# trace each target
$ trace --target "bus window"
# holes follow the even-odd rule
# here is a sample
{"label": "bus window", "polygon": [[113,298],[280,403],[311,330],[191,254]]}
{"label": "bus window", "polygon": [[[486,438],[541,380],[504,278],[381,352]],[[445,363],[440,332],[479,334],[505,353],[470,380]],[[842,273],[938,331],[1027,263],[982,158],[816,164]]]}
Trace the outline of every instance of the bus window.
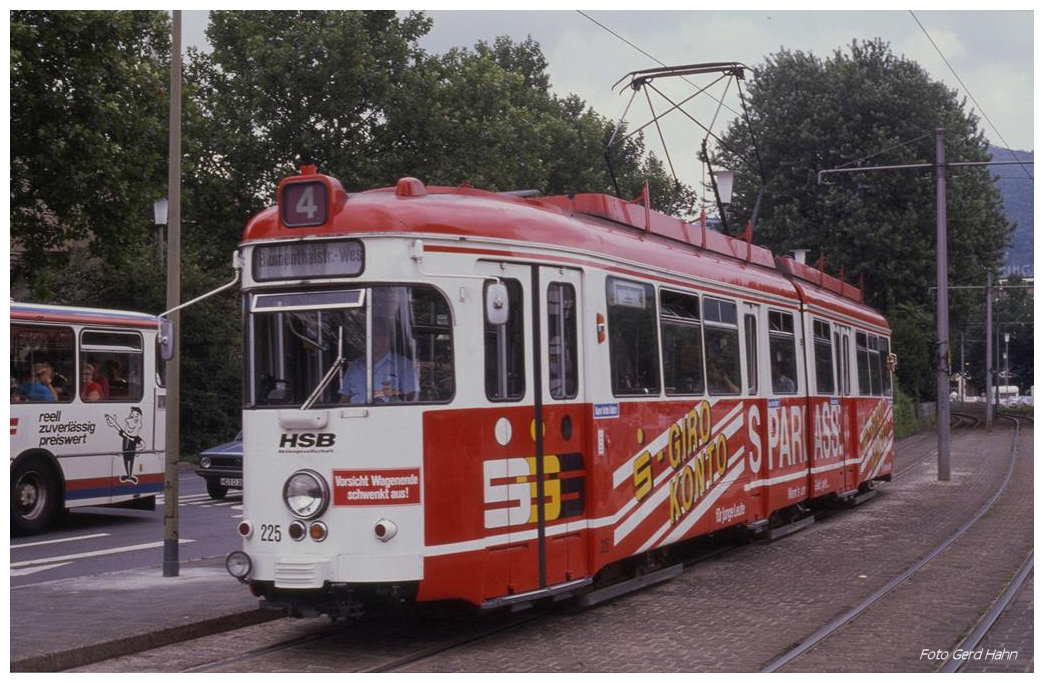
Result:
{"label": "bus window", "polygon": [[503,279],[502,283],[507,286],[508,294],[509,318],[505,325],[493,326],[487,322],[485,326],[485,385],[487,398],[492,401],[517,401],[523,398],[526,390],[525,365],[524,308],[522,302],[522,287],[518,280]]}
{"label": "bus window", "polygon": [[791,394],[796,393],[796,356],[793,314],[779,311],[769,311],[769,339],[770,367],[773,392],[779,394]]}
{"label": "bus window", "polygon": [[450,314],[448,304],[439,292],[430,287],[375,287],[368,290],[336,290],[254,295],[249,332],[252,357],[247,399],[249,404],[275,406],[331,405],[335,402],[374,405],[408,402],[444,402],[451,399],[454,392]]}
{"label": "bus window", "polygon": [[11,324],[11,402],[71,402],[76,394],[74,336],[70,328],[56,326]]}
{"label": "bus window", "polygon": [[708,389],[711,395],[734,395],[740,393],[741,375],[739,352],[739,338],[736,303],[705,297],[703,301],[704,325]]}
{"label": "bus window", "polygon": [[[101,330],[83,330],[80,336],[80,396],[86,401],[93,392],[84,390],[95,386],[101,401],[139,402],[143,395],[143,337],[138,333]],[[91,367],[92,377],[88,378],[83,375],[83,368]]]}
{"label": "bus window", "polygon": [[551,283],[548,288],[547,298],[548,312],[547,320],[549,345],[548,350],[549,385],[550,395],[556,399],[571,399],[576,397],[578,392],[576,295],[574,286],[564,283]]}
{"label": "bus window", "polygon": [[700,306],[698,297],[661,290],[660,301],[660,312],[665,391],[669,395],[695,395],[704,393],[704,376]]}
{"label": "bus window", "polygon": [[816,374],[816,393],[829,395],[834,393],[834,372],[833,361],[834,355],[831,342],[830,323],[820,320],[813,320],[815,370]]}
{"label": "bus window", "polygon": [[660,380],[654,288],[650,285],[609,278],[607,282],[607,292],[611,381],[614,395],[659,395]]}

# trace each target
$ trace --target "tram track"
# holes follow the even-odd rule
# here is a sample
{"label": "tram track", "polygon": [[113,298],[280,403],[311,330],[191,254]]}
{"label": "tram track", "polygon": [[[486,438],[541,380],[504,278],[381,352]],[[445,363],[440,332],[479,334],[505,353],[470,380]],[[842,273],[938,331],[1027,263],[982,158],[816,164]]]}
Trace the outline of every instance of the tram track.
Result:
{"label": "tram track", "polygon": [[[970,653],[975,651],[984,640],[1005,611],[1014,601],[1019,591],[1033,572],[1034,561],[1032,551],[1004,591],[990,607],[973,629],[954,650],[955,653]],[[951,673],[960,672],[966,668],[971,659],[951,656],[939,671],[943,673]]]}
{"label": "tram track", "polygon": [[[872,593],[853,607],[837,616],[790,649],[778,655],[761,668],[760,672],[767,673],[785,670],[802,670],[798,665],[805,655],[835,637],[870,611],[955,544],[977,523],[994,508],[1012,480],[1018,460],[1022,421],[1018,417],[1005,416],[1015,424],[1007,471],[1000,485],[987,502],[978,509],[974,515],[953,533],[901,573]],[[914,466],[916,462],[904,468],[900,475]]]}
{"label": "tram track", "polygon": [[[376,619],[368,625],[325,624],[314,621],[284,620],[282,639],[269,629],[281,622],[272,622],[243,635],[229,634],[230,642],[259,642],[258,646],[245,651],[241,645],[221,648],[229,655],[215,657],[219,652],[197,653],[192,664],[179,666],[175,670],[186,672],[300,671],[328,671],[372,673],[406,670],[438,670],[447,660],[439,657],[459,652],[468,660],[476,651],[489,650],[490,646],[481,644],[500,636],[515,639],[510,633],[517,629],[521,638],[531,638],[533,631],[525,627],[542,619],[554,620],[561,615],[573,616],[564,603],[551,609],[540,607],[525,612],[442,619],[429,616],[415,617],[413,611],[405,611]],[[701,547],[689,557],[673,559],[689,568],[706,561],[725,556],[749,544],[720,542],[714,547]],[[900,476],[935,452],[931,451],[918,455],[895,475]],[[326,661],[326,668],[310,665],[311,653]],[[135,670],[125,662],[110,670]],[[155,670],[171,671],[168,661]],[[968,527],[985,512],[981,512],[964,526]],[[153,661],[162,662],[165,658],[158,654]],[[913,569],[903,574],[909,576],[917,571]]]}

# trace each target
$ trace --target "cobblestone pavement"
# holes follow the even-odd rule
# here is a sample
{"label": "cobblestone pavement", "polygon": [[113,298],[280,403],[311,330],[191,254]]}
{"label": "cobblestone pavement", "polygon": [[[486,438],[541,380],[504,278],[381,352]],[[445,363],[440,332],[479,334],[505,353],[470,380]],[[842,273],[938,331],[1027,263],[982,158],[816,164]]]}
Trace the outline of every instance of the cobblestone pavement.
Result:
{"label": "cobblestone pavement", "polygon": [[[1012,431],[998,427],[991,435],[981,430],[953,433],[951,482],[937,482],[932,436],[920,435],[897,445],[896,472],[907,470],[860,507],[835,514],[794,535],[769,543],[753,543],[728,554],[698,563],[670,581],[589,609],[541,609],[533,621],[407,666],[406,672],[753,672],[903,572],[961,526],[990,498],[1007,472]],[[1013,483],[995,507],[952,548],[835,640],[827,641],[793,664],[798,671],[930,671],[943,663],[921,657],[923,649],[951,650],[965,636],[1032,549],[1032,429],[1027,429]],[[400,645],[421,649],[436,641],[437,620],[400,620],[336,629],[325,620],[280,620],[232,633],[86,667],[83,671],[179,671],[282,640],[328,632],[334,637],[227,667],[228,671],[352,671],[367,667]],[[983,643],[983,647],[1003,647],[1020,653],[1016,661],[980,662],[982,671],[1032,671],[1032,580]]]}
{"label": "cobblestone pavement", "polygon": [[[952,476],[949,482],[937,482],[935,463],[928,458],[882,489],[876,499],[772,544],[752,545],[723,557],[698,564],[669,582],[586,611],[556,615],[511,632],[416,664],[408,671],[573,672],[596,671],[643,672],[752,672],[867,596],[951,535],[987,501],[1007,473],[1011,432],[998,429],[989,435],[980,430],[955,434],[951,449]],[[962,552],[951,552],[941,568],[928,568],[942,584],[918,581],[908,593],[905,612],[900,601],[862,636],[863,644],[821,653],[807,668],[831,671],[912,671],[938,668],[920,665],[922,648],[951,648],[998,593],[1032,546],[1032,430],[1026,430],[1014,486],[1024,502],[987,515],[981,522],[991,524],[964,541]],[[985,555],[982,544],[992,536],[1007,540],[1011,554],[1001,557]],[[1033,666],[1031,657],[1019,664]]]}
{"label": "cobblestone pavement", "polygon": [[1034,635],[1033,622],[1033,571],[1017,592],[1015,597],[982,641],[971,651],[972,655],[967,664],[961,671],[973,673],[1012,672],[1033,672],[1033,639]]}

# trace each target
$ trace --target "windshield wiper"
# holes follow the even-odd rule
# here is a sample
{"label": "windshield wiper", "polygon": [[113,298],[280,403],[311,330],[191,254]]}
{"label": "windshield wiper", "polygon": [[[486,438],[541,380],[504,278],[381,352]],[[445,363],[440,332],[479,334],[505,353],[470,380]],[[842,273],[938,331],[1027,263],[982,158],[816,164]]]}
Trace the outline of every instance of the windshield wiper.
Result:
{"label": "windshield wiper", "polygon": [[315,389],[301,406],[300,411],[311,409],[336,375],[346,364],[346,360],[343,353],[343,341],[344,327],[338,327],[338,355]]}

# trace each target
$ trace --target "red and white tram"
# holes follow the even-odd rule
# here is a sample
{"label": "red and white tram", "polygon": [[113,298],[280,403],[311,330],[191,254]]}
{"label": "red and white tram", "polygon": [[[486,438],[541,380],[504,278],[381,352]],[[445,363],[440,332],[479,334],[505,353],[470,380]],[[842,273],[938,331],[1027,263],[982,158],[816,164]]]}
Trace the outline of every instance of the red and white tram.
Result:
{"label": "red and white tram", "polygon": [[819,502],[850,498],[891,477],[893,454],[889,329],[884,317],[862,303],[860,290],[791,258],[610,196],[526,197],[462,188],[430,187],[406,177],[394,187],[348,195],[336,180],[307,168],[280,183],[277,204],[249,221],[241,248],[246,339],[243,550],[229,555],[228,569],[270,603],[296,613],[341,616],[379,597],[418,601],[457,600],[486,607],[600,590],[603,578],[649,560],[668,545],[737,525],[761,531]]}

